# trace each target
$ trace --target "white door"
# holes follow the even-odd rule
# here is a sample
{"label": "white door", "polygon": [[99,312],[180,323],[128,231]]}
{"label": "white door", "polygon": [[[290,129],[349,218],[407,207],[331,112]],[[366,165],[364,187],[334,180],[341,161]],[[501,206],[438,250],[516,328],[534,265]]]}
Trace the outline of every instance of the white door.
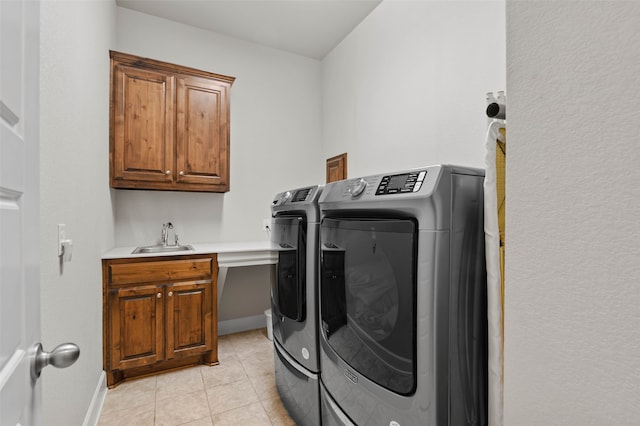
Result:
{"label": "white door", "polygon": [[39,66],[39,5],[38,1],[0,0],[0,127],[0,381],[0,426],[41,424],[41,390],[37,381],[31,379],[30,366],[34,344],[40,341],[39,266],[39,191],[38,184],[39,104],[38,100]]}

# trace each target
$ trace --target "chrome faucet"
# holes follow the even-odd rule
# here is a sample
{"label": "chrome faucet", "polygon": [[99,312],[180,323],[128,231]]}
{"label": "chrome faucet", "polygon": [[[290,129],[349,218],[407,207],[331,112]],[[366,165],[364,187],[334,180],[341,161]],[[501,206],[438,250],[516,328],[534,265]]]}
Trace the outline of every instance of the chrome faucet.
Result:
{"label": "chrome faucet", "polygon": [[162,246],[166,248],[169,244],[168,245],[169,230],[174,228],[171,222],[167,222],[162,225],[161,240]]}

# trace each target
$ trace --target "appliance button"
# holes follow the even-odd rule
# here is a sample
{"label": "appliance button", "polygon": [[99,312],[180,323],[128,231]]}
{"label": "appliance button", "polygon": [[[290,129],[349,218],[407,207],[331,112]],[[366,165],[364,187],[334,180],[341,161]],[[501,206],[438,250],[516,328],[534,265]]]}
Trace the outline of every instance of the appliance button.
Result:
{"label": "appliance button", "polygon": [[418,176],[418,181],[422,182],[424,180],[426,173],[426,171],[421,171]]}
{"label": "appliance button", "polygon": [[413,192],[417,192],[421,188],[422,182],[417,182],[414,187],[413,190]]}

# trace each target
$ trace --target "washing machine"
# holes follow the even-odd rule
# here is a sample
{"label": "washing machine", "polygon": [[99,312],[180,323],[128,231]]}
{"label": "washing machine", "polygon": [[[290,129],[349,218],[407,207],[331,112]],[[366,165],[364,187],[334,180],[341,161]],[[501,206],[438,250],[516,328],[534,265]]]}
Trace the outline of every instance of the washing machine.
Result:
{"label": "washing machine", "polygon": [[317,185],[278,193],[272,202],[271,241],[278,251],[278,261],[276,267],[276,275],[271,291],[273,335],[275,363],[276,386],[283,404],[297,425],[320,425],[318,325],[317,295],[318,281],[318,240],[319,216],[318,199],[324,187]]}
{"label": "washing machine", "polygon": [[323,425],[455,426],[487,424],[487,346],[486,281],[483,222],[483,170],[447,165],[435,165],[421,168],[340,181],[326,185],[319,201],[321,214],[320,235],[320,293],[321,416]]}

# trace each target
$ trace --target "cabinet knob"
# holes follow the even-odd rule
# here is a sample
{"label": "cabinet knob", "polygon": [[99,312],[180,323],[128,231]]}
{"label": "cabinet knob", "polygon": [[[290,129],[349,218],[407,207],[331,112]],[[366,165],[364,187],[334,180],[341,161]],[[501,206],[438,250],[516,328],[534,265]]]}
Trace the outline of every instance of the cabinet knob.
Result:
{"label": "cabinet knob", "polygon": [[170,175],[171,173],[171,171],[170,170],[166,170],[165,173],[166,175]]}
{"label": "cabinet knob", "polygon": [[173,294],[173,292],[171,291],[170,292],[169,290],[168,295],[170,298]]}
{"label": "cabinet knob", "polygon": [[185,172],[184,171],[180,171],[179,174],[180,176],[184,176],[185,174]]}
{"label": "cabinet knob", "polygon": [[156,296],[157,298],[161,298],[162,296],[161,292],[158,292]]}

